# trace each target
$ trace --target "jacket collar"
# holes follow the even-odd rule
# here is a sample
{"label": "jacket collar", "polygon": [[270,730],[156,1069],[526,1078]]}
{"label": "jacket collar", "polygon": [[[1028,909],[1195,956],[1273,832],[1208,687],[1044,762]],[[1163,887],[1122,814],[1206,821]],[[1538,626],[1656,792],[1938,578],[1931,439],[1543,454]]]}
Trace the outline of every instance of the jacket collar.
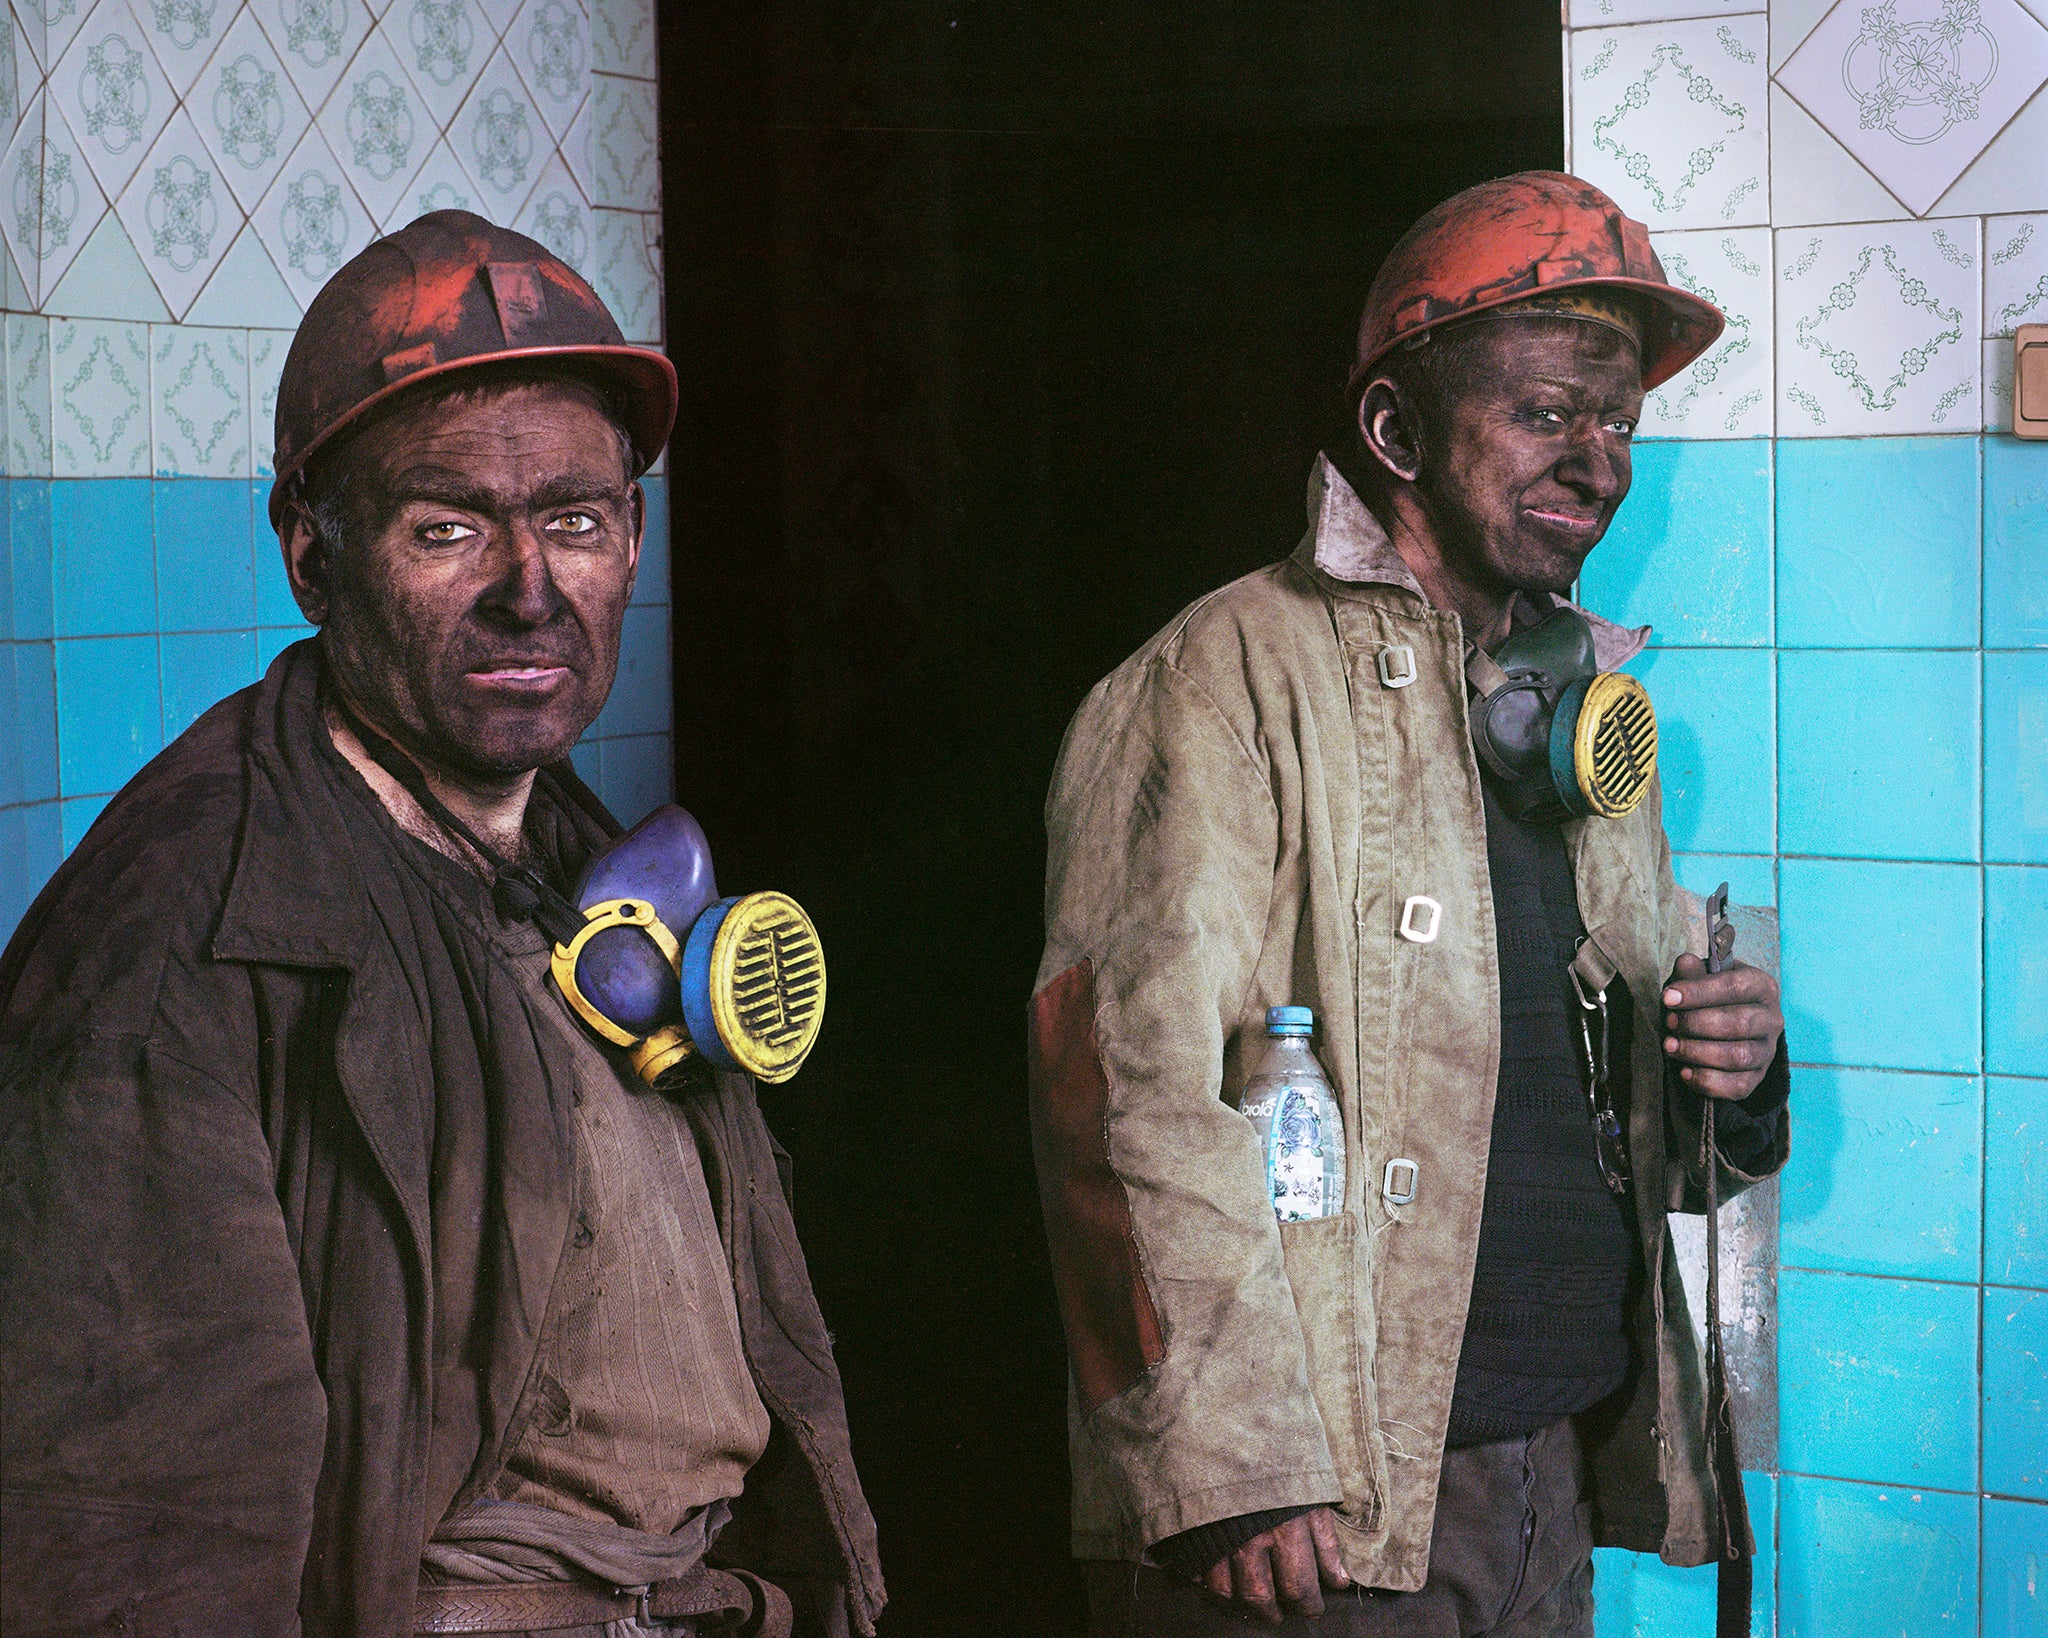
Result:
{"label": "jacket collar", "polygon": [[[1427,605],[1427,595],[1394,546],[1384,528],[1329,459],[1319,453],[1309,481],[1307,499],[1309,531],[1294,554],[1296,562],[1319,573],[1340,592],[1346,587],[1377,585],[1403,590]],[[1652,627],[1626,628],[1580,607],[1591,628],[1597,662],[1601,670],[1615,670],[1646,648]],[[1553,593],[1528,594],[1541,608],[1578,607]]]}

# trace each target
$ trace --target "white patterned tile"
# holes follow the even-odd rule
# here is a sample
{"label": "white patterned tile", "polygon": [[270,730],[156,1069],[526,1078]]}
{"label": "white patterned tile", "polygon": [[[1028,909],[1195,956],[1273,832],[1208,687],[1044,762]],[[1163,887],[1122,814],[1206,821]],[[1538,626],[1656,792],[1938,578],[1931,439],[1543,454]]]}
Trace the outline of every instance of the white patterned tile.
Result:
{"label": "white patterned tile", "polygon": [[300,306],[305,307],[330,276],[369,243],[374,234],[371,219],[319,131],[309,129],[251,219],[266,250]]}
{"label": "white patterned tile", "polygon": [[494,39],[502,39],[519,8],[520,0],[477,0],[493,32]]}
{"label": "white patterned tile", "polygon": [[292,331],[252,330],[248,332],[247,349],[249,368],[249,401],[252,407],[252,458],[254,475],[259,478],[273,477],[274,437],[278,384],[292,338]]}
{"label": "white patterned tile", "polygon": [[557,142],[567,134],[590,89],[592,74],[588,16],[577,0],[528,0],[506,32],[505,45]]}
{"label": "white patterned tile", "polygon": [[444,209],[477,211],[482,203],[475,186],[457,163],[445,140],[437,140],[426,160],[394,207],[388,212],[381,226],[384,233],[395,232],[419,216]]}
{"label": "white patterned tile", "polygon": [[378,25],[410,73],[443,131],[455,116],[493,54],[496,35],[477,0],[395,0]]}
{"label": "white patterned tile", "polygon": [[240,13],[243,0],[134,0],[135,10],[158,61],[178,96],[184,98]]}
{"label": "white patterned tile", "polygon": [[2037,93],[1938,201],[1933,214],[1999,214],[2048,210],[2048,87]]}
{"label": "white patterned tile", "polygon": [[1639,435],[1714,438],[1769,436],[1774,421],[1771,235],[1767,227],[1657,235],[1653,243],[1669,279],[1722,307],[1729,324],[1712,348],[1686,370],[1646,395]]}
{"label": "white patterned tile", "polygon": [[150,431],[148,326],[107,321],[55,319],[49,323],[53,412],[52,474],[56,477],[148,476],[150,468]]}
{"label": "white patterned tile", "polygon": [[53,461],[50,320],[32,315],[9,313],[4,316],[7,371],[7,470],[14,476],[45,477],[51,475]]}
{"label": "white patterned tile", "polygon": [[2048,324],[2048,213],[2022,216],[1993,217],[1985,222],[1985,284],[1984,323],[1986,336],[2009,338],[2020,324]]}
{"label": "white patterned tile", "polygon": [[282,59],[252,10],[246,11],[232,24],[216,56],[196,83],[186,107],[244,213],[255,210],[312,119]]}
{"label": "white patterned tile", "polygon": [[551,135],[506,52],[496,51],[447,132],[450,146],[482,202],[478,212],[496,223],[510,224],[532,190],[553,149]]}
{"label": "white patterned tile", "polygon": [[364,204],[379,222],[401,203],[411,181],[439,138],[430,111],[381,30],[374,30],[343,75],[317,122]]}
{"label": "white patterned tile", "polygon": [[318,111],[370,30],[372,19],[364,0],[250,0],[250,10],[259,20],[276,54],[285,64],[292,83],[310,110]]}
{"label": "white patterned tile", "polygon": [[4,236],[0,236],[0,311],[21,312],[32,311],[35,305],[20,272],[11,249],[6,244]]}
{"label": "white patterned tile", "polygon": [[116,199],[177,106],[175,95],[144,36],[141,25],[126,0],[100,0],[50,77],[50,94],[65,114],[104,193]]}
{"label": "white patterned tile", "polygon": [[1916,215],[1926,214],[2048,77],[2048,31],[2014,0],[1840,0],[1777,72],[1776,80]]}
{"label": "white patterned tile", "polygon": [[572,176],[587,201],[594,198],[595,186],[590,138],[592,118],[592,98],[586,97],[561,145],[560,153]]}
{"label": "white patterned tile", "polygon": [[54,289],[106,212],[106,201],[60,111],[45,93],[38,93],[0,164],[0,229],[14,253],[22,279],[37,306]]}
{"label": "white patterned tile", "polygon": [[1992,338],[1983,340],[1983,422],[1986,431],[2010,432],[2012,424],[2014,376],[2014,344],[2011,338]]}
{"label": "white patterned tile", "polygon": [[45,76],[62,56],[91,9],[91,0],[17,0],[18,10],[27,36]]}
{"label": "white patterned tile", "polygon": [[1813,119],[1786,91],[1774,84],[1770,87],[1771,189],[1773,222],[1779,226],[1875,221],[1902,218],[1909,214],[1892,193]]}
{"label": "white patterned tile", "polygon": [[1626,211],[1658,230],[1757,225],[1769,220],[1765,17],[1746,13],[1720,22],[1713,18],[1576,32],[1571,35],[1573,155],[1576,172],[1609,192]]}
{"label": "white patterned tile", "polygon": [[659,207],[659,172],[656,91],[652,82],[605,75],[595,77],[590,102],[588,135],[593,186],[592,204],[607,208],[646,210]]}
{"label": "white patterned tile", "polygon": [[513,227],[545,246],[552,254],[589,278],[594,240],[594,223],[590,209],[559,156],[552,158]]}
{"label": "white patterned tile", "polygon": [[1777,360],[1780,437],[1973,431],[1981,424],[1981,295],[1978,221],[1966,218],[1934,222],[1899,222],[1780,230],[1777,235]]}
{"label": "white patterned tile", "polygon": [[239,328],[247,326],[288,327],[297,325],[302,312],[296,298],[283,281],[254,228],[245,224],[219,261],[219,265],[181,322],[205,326]]}
{"label": "white patterned tile", "polygon": [[183,325],[157,326],[151,330],[154,470],[158,476],[185,476],[246,479],[250,474],[250,425],[249,370],[244,331]]}
{"label": "white patterned tile", "polygon": [[241,228],[243,214],[190,116],[181,108],[170,122],[117,205],[117,211],[143,263],[174,318],[182,317],[211,277]]}
{"label": "white patterned tile", "polygon": [[1771,6],[1770,65],[1774,74],[1802,43],[1832,7],[1836,0],[1775,0]]}
{"label": "white patterned tile", "polygon": [[656,49],[653,0],[592,0],[591,23],[594,68],[601,72],[653,78],[656,72]]}
{"label": "white patterned tile", "polygon": [[107,318],[132,322],[167,323],[173,317],[141,260],[118,213],[106,212],[57,287],[37,305],[50,316]]}
{"label": "white patterned tile", "polygon": [[586,272],[591,284],[610,310],[628,341],[659,345],[661,339],[662,301],[658,216],[600,209],[592,213],[595,220],[595,264]]}
{"label": "white patterned tile", "polygon": [[0,22],[0,146],[11,139],[24,110],[40,83],[39,66],[13,9],[9,6]]}
{"label": "white patterned tile", "polygon": [[1573,28],[1610,26],[1711,16],[1718,17],[1766,10],[1763,0],[1567,0],[1568,25]]}

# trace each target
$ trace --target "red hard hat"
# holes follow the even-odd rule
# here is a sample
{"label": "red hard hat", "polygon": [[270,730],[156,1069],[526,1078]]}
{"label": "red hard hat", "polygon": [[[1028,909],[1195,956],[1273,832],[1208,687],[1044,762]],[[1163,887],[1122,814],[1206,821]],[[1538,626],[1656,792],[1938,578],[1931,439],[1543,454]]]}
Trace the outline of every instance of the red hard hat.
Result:
{"label": "red hard hat", "polygon": [[1636,292],[1650,308],[1641,347],[1642,383],[1647,390],[1670,378],[1710,347],[1726,324],[1718,307],[1667,281],[1644,225],[1629,218],[1599,189],[1565,173],[1529,171],[1473,186],[1435,207],[1410,228],[1390,251],[1371,285],[1360,327],[1358,359],[1348,384],[1355,393],[1391,349],[1442,324],[1529,298],[1589,287]]}
{"label": "red hard hat", "polygon": [[271,520],[278,523],[288,480],[300,472],[315,451],[393,394],[453,372],[510,359],[558,360],[580,364],[612,388],[636,453],[636,477],[660,452],[674,423],[678,388],[674,367],[660,351],[628,344],[609,311],[588,283],[538,242],[467,212],[448,210],[423,215],[398,232],[374,242],[330,277],[308,307],[284,363],[277,395]]}

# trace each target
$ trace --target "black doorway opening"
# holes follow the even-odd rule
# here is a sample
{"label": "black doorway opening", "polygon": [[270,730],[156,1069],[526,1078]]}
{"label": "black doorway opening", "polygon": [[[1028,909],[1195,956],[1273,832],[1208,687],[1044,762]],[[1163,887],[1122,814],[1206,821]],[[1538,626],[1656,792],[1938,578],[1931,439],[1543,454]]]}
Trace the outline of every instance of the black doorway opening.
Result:
{"label": "black doorway opening", "polygon": [[1023,1013],[1040,951],[1044,789],[1065,723],[1089,686],[1195,595],[1291,550],[1372,272],[1400,229],[1435,201],[1485,176],[1561,163],[1562,77],[1556,0],[1272,0],[1257,6],[1094,0],[981,3],[663,0],[660,11],[668,330],[684,396],[671,462],[678,795],[706,824],[728,892],[773,884],[796,894],[822,926],[831,974],[826,1033],[802,1075],[763,1100],[795,1163],[795,1210],[847,1383],[856,1454],[881,1525],[891,1638],[1080,1632],[1080,1582],[1066,1551],[1065,1365],[1031,1171],[1024,1099]]}

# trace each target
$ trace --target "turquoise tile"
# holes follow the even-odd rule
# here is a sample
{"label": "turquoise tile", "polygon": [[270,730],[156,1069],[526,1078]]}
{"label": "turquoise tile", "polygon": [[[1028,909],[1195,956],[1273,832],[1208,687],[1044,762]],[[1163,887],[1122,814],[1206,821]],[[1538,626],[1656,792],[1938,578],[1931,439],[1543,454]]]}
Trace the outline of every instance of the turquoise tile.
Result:
{"label": "turquoise tile", "polygon": [[1783,440],[1777,450],[1777,641],[1784,647],[1969,647],[1979,634],[1979,446],[1974,436]]}
{"label": "turquoise tile", "polygon": [[571,760],[578,775],[589,788],[603,800],[602,788],[603,741],[587,736],[571,749]]}
{"label": "turquoise tile", "polygon": [[13,605],[12,505],[9,493],[13,480],[0,475],[0,641],[15,640]]}
{"label": "turquoise tile", "polygon": [[257,680],[257,634],[251,630],[231,632],[167,633],[161,638],[164,728],[165,742],[176,738],[213,704]]}
{"label": "turquoise tile", "polygon": [[632,601],[636,605],[664,604],[670,601],[670,557],[671,549],[668,492],[669,480],[664,476],[648,475],[641,480],[645,501],[645,516],[641,552]]}
{"label": "turquoise tile", "polygon": [[1787,651],[1778,654],[1778,737],[1779,845],[1786,853],[1897,859],[1975,860],[1979,847],[1979,664],[1976,652],[1865,650]]}
{"label": "turquoise tile", "polygon": [[1983,1339],[1983,1487],[1990,1493],[2048,1501],[2048,1291],[2018,1291],[1992,1286],[1984,1290]]}
{"label": "turquoise tile", "polygon": [[250,510],[247,480],[181,478],[159,480],[152,484],[160,628],[165,631],[221,631],[248,628],[255,620]]}
{"label": "turquoise tile", "polygon": [[2048,647],[2048,443],[1992,436],[1984,447],[1984,643],[1991,648]]}
{"label": "turquoise tile", "polygon": [[117,793],[111,792],[88,797],[65,799],[57,805],[61,811],[61,836],[63,852],[67,856],[78,846],[99,816]]}
{"label": "turquoise tile", "polygon": [[1975,1489],[1978,1471],[1976,1398],[1979,1291],[1973,1286],[1821,1272],[1783,1267],[1778,1288],[1780,1426],[1779,1463],[1786,1472],[1957,1490]]}
{"label": "turquoise tile", "polygon": [[1988,956],[1985,1005],[1987,1022],[1986,1067],[1995,1073],[2048,1077],[2048,868],[2036,866],[2000,866],[1986,869],[1986,922],[1984,940]]}
{"label": "turquoise tile", "polygon": [[2048,1288],[2048,1081],[1993,1077],[1986,1084],[1984,1279],[1995,1284]]}
{"label": "turquoise tile", "polygon": [[673,766],[669,735],[659,734],[605,740],[601,793],[605,806],[624,824],[632,827],[656,807],[672,800]]}
{"label": "turquoise tile", "polygon": [[17,645],[8,643],[0,646],[0,809],[20,804],[24,801],[22,764],[24,748],[17,727],[20,716],[14,651]]}
{"label": "turquoise tile", "polygon": [[1660,648],[1647,651],[1628,667],[1645,682],[1656,708],[1665,828],[1675,850],[1736,853],[1769,853],[1775,841],[1774,770],[1772,765],[1773,673],[1769,652],[1720,648]]}
{"label": "turquoise tile", "polygon": [[257,633],[257,655],[259,674],[267,673],[271,665],[283,651],[295,643],[316,635],[317,628],[301,624],[295,626],[259,629]]}
{"label": "turquoise tile", "polygon": [[665,607],[629,608],[625,611],[618,668],[614,685],[595,728],[607,740],[623,736],[667,732],[671,724],[672,709],[669,672],[669,610]]}
{"label": "turquoise tile", "polygon": [[66,797],[114,793],[162,748],[162,722],[157,637],[152,636],[60,639],[56,645],[56,663],[61,787]]}
{"label": "turquoise tile", "polygon": [[13,478],[6,481],[8,507],[11,583],[9,588],[13,636],[18,640],[47,640],[54,634],[51,559],[51,510],[50,480],[42,478]]}
{"label": "turquoise tile", "polygon": [[1724,880],[1728,885],[1732,904],[1772,908],[1777,903],[1776,860],[1768,855],[1738,855],[1699,853],[1673,853],[1674,874],[1680,885],[1704,897],[1712,894]]}
{"label": "turquoise tile", "polygon": [[34,802],[53,800],[59,793],[54,646],[47,642],[10,644],[9,665],[14,715],[7,720],[18,756],[19,794],[11,800]]}
{"label": "turquoise tile", "polygon": [[1991,652],[1984,655],[1984,850],[1987,861],[2048,863],[2048,653]]}
{"label": "turquoise tile", "polygon": [[55,632],[60,637],[142,634],[157,629],[151,484],[147,479],[94,478],[54,481],[51,485],[51,531]]}
{"label": "turquoise tile", "polygon": [[1983,1504],[1982,1597],[1982,1638],[2048,1638],[2048,1504],[1988,1498]]}
{"label": "turquoise tile", "polygon": [[1796,1061],[1975,1074],[1981,1067],[1982,942],[1982,872],[1974,866],[1785,858],[1779,868],[1784,1000],[1791,1054]]}
{"label": "turquoise tile", "polygon": [[1975,1638],[1978,1602],[1978,1504],[1975,1497],[1851,1483],[1787,1474],[1780,1478],[1779,1638]]}
{"label": "turquoise tile", "polygon": [[54,801],[0,810],[0,942],[10,938],[21,919],[62,859],[60,806]]}
{"label": "turquoise tile", "polygon": [[1772,639],[1771,503],[1771,443],[1767,440],[1646,442],[1635,449],[1633,486],[1608,533],[1582,569],[1580,588],[1585,605],[1626,625],[1655,625],[1657,642],[1675,645],[1767,645]]}
{"label": "turquoise tile", "polygon": [[267,509],[272,485],[268,479],[258,479],[250,485],[256,607],[256,623],[260,626],[296,626],[304,623],[304,617],[292,595],[277,534],[269,519]]}
{"label": "turquoise tile", "polygon": [[1979,1083],[1974,1079],[1879,1071],[1802,1067],[1792,1075],[1792,1154],[1782,1175],[1780,1209],[1781,1261],[1787,1266],[1970,1282],[1980,1277],[1980,1161],[1983,1133]]}
{"label": "turquoise tile", "polygon": [[[1595,1551],[1595,1638],[1694,1638],[1713,1631],[1716,1605],[1717,1569],[1713,1565],[1682,1569],[1662,1563],[1658,1557],[1613,1548]],[[1775,1481],[1770,1474],[1746,1472],[1743,1477],[1758,1553],[1754,1564],[1751,1627],[1752,1638],[1770,1638],[1775,1631]]]}

